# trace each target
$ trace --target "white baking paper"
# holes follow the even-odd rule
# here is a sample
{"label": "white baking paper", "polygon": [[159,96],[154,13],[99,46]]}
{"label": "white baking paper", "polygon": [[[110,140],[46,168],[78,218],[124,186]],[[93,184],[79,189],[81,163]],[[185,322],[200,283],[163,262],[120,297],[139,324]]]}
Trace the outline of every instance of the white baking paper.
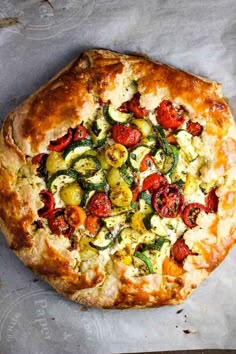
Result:
{"label": "white baking paper", "polygon": [[[118,1],[96,0],[0,0],[0,17],[17,17],[19,22],[16,26],[0,29],[0,115],[1,121],[8,112],[38,88],[84,49],[101,47],[123,52],[141,52],[161,61],[191,72],[222,82],[225,95],[230,98],[230,102],[236,112],[236,0],[122,0]],[[156,309],[119,311],[109,310],[85,309],[76,304],[62,298],[44,282],[35,277],[16,257],[6,245],[4,238],[0,236],[0,352],[10,354],[116,353],[189,349],[223,348],[236,349],[236,249],[232,251],[228,257],[182,306]]]}

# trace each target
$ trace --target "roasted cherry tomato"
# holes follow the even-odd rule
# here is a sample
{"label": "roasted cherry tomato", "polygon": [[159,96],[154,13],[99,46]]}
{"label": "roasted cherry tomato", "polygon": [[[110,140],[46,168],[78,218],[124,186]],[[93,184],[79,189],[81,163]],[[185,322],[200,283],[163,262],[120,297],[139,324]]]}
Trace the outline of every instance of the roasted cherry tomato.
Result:
{"label": "roasted cherry tomato", "polygon": [[92,214],[98,217],[107,217],[110,215],[111,211],[111,203],[107,195],[103,192],[96,192],[91,198],[89,201],[88,205],[88,209],[91,213]]}
{"label": "roasted cherry tomato", "polygon": [[136,118],[141,118],[145,117],[148,113],[148,110],[145,109],[140,106],[140,93],[136,93],[132,98],[132,99],[126,102],[125,102],[120,106],[119,111],[124,112],[133,112]]}
{"label": "roasted cherry tomato", "polygon": [[163,176],[157,173],[154,173],[148,176],[144,179],[142,187],[142,191],[148,190],[152,191],[157,189],[162,185],[167,183],[167,179]]}
{"label": "roasted cherry tomato", "polygon": [[192,254],[192,253],[188,247],[185,243],[184,239],[183,238],[179,238],[174,244],[171,250],[172,255],[176,261],[181,262],[189,255]]}
{"label": "roasted cherry tomato", "polygon": [[85,224],[86,216],[85,210],[81,208],[81,207],[73,205],[69,205],[71,206],[66,206],[65,211],[65,219],[69,225],[75,228]]}
{"label": "roasted cherry tomato", "polygon": [[41,201],[44,203],[44,206],[38,210],[38,213],[39,217],[46,217],[48,213],[49,213],[53,210],[55,203],[53,194],[47,190],[43,190],[39,193]]}
{"label": "roasted cherry tomato", "polygon": [[38,176],[43,178],[47,178],[48,174],[46,167],[46,163],[48,156],[48,154],[44,153],[40,153],[32,158],[32,164],[38,165],[37,170],[37,174]]}
{"label": "roasted cherry tomato", "polygon": [[84,140],[85,139],[87,135],[87,131],[85,127],[81,125],[79,125],[75,128],[73,140],[74,141]]}
{"label": "roasted cherry tomato", "polygon": [[182,213],[182,218],[185,224],[190,228],[192,228],[196,226],[197,225],[196,222],[197,217],[200,212],[203,211],[207,212],[207,208],[202,204],[198,203],[191,203],[187,205],[186,205]]}
{"label": "roasted cherry tomato", "polygon": [[86,228],[91,234],[96,235],[100,228],[101,224],[101,219],[98,217],[94,215],[88,215],[85,222],[85,226]]}
{"label": "roasted cherry tomato", "polygon": [[162,185],[157,191],[154,191],[154,193],[152,197],[152,204],[154,209],[160,216],[170,218],[174,218],[178,216],[181,212],[183,207],[184,201],[184,199],[179,190],[179,186],[172,184]]}
{"label": "roasted cherry tomato", "polygon": [[140,165],[139,171],[142,172],[146,171],[148,168],[152,166],[153,162],[153,160],[150,154],[147,154],[143,159]]}
{"label": "roasted cherry tomato", "polygon": [[65,218],[65,209],[63,208],[56,208],[47,215],[48,225],[50,229],[53,233],[57,235],[61,235],[61,234],[65,237],[70,237],[74,230],[74,229],[75,228],[68,224]]}
{"label": "roasted cherry tomato", "polygon": [[197,122],[188,121],[187,124],[186,128],[188,132],[194,136],[198,136],[201,135],[203,129],[202,125],[201,125]]}
{"label": "roasted cherry tomato", "polygon": [[141,135],[142,136],[139,130],[127,126],[116,124],[112,126],[112,138],[116,141],[114,142],[122,144],[128,147],[134,146],[138,144],[141,139]]}
{"label": "roasted cherry tomato", "polygon": [[60,152],[64,150],[71,142],[73,138],[73,132],[71,128],[69,128],[67,134],[61,137],[56,140],[50,141],[50,143],[48,147],[49,150],[54,151]]}
{"label": "roasted cherry tomato", "polygon": [[132,201],[135,202],[138,198],[138,197],[141,191],[139,186],[138,185],[136,186],[132,189],[132,196],[133,194]]}
{"label": "roasted cherry tomato", "polygon": [[176,129],[180,127],[183,124],[184,120],[182,113],[182,109],[178,112],[173,106],[171,102],[167,100],[163,100],[159,106],[157,108],[157,115],[156,117],[157,121],[163,128],[168,129]]}
{"label": "roasted cherry tomato", "polygon": [[219,199],[215,192],[215,189],[212,189],[208,194],[205,199],[206,207],[208,212],[217,212],[218,208]]}

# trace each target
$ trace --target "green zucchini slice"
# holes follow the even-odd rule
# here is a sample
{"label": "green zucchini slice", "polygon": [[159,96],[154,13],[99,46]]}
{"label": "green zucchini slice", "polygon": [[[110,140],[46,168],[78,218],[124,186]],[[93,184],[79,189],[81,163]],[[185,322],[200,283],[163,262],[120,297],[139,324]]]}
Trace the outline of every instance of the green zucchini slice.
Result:
{"label": "green zucchini slice", "polygon": [[66,149],[62,155],[65,161],[70,165],[71,165],[74,160],[83,154],[90,149],[92,145],[92,141],[89,139],[84,139],[86,140],[82,140],[71,143]]}
{"label": "green zucchini slice", "polygon": [[59,170],[48,179],[47,183],[47,187],[49,191],[53,193],[53,194],[57,192],[65,185],[73,182],[77,179],[78,175],[76,171],[72,170]]}
{"label": "green zucchini slice", "polygon": [[104,116],[108,123],[112,125],[115,124],[125,124],[129,122],[131,120],[132,116],[130,113],[124,113],[114,109],[115,108],[111,105],[105,105],[103,108],[103,112]]}
{"label": "green zucchini slice", "polygon": [[128,160],[130,165],[134,171],[138,171],[140,167],[140,165],[144,157],[149,153],[151,149],[150,148],[146,146],[140,145],[132,150],[129,154],[129,156]]}
{"label": "green zucchini slice", "polygon": [[80,157],[79,157],[73,162],[72,167],[75,170],[80,174],[78,175],[86,176],[90,176],[97,172],[100,168],[101,170],[101,165],[99,161],[95,156],[85,154]]}
{"label": "green zucchini slice", "polygon": [[106,228],[108,227],[103,226],[98,233],[94,241],[90,241],[89,244],[92,247],[100,251],[106,250],[109,247],[113,244],[113,236],[111,232]]}

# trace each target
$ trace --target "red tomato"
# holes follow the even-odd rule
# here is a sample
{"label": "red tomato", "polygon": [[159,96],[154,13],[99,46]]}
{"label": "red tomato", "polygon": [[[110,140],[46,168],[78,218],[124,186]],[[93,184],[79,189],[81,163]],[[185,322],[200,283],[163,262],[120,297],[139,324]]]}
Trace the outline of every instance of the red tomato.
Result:
{"label": "red tomato", "polygon": [[146,171],[153,163],[153,160],[150,154],[147,154],[143,159],[140,165],[139,171],[142,172]]}
{"label": "red tomato", "polygon": [[70,226],[67,222],[65,218],[65,209],[63,208],[58,208],[51,211],[52,212],[47,215],[48,222],[48,225],[50,229],[53,233],[57,235],[61,235],[61,234],[65,237],[70,237],[74,230],[74,227]]}
{"label": "red tomato", "polygon": [[206,207],[208,212],[217,212],[218,208],[219,199],[215,192],[215,189],[212,189],[208,194],[205,199]]}
{"label": "red tomato", "polygon": [[92,215],[88,215],[85,222],[85,226],[90,233],[94,235],[96,235],[100,228],[101,223],[101,219],[99,217]]}
{"label": "red tomato", "polygon": [[191,203],[187,205],[186,205],[182,213],[182,218],[185,224],[190,228],[192,228],[196,226],[197,225],[196,222],[197,217],[200,212],[203,211],[207,212],[207,208],[203,205],[199,203]]}
{"label": "red tomato", "polygon": [[152,199],[152,204],[154,209],[160,216],[170,218],[175,218],[181,213],[184,202],[184,199],[179,190],[178,186],[173,184],[166,184],[168,185],[161,186],[158,190],[154,192]]}
{"label": "red tomato", "polygon": [[194,136],[198,136],[201,135],[203,129],[202,125],[201,125],[197,122],[188,121],[187,124],[186,128],[188,132]]}
{"label": "red tomato", "polygon": [[37,174],[38,176],[43,178],[47,178],[48,174],[46,167],[46,163],[48,155],[49,154],[44,153],[40,153],[32,158],[32,164],[38,165],[37,170]]}
{"label": "red tomato", "polygon": [[140,193],[140,188],[138,185],[136,186],[132,189],[133,198],[132,196],[132,201],[135,202],[137,200]]}
{"label": "red tomato", "polygon": [[44,206],[38,210],[38,213],[39,217],[46,217],[48,213],[49,213],[53,210],[55,203],[53,194],[47,190],[42,190],[39,194],[41,200],[44,204]]}
{"label": "red tomato", "polygon": [[183,238],[179,238],[174,244],[171,250],[172,255],[176,261],[181,262],[189,255],[192,254],[192,253],[188,247],[185,243],[184,239]]}
{"label": "red tomato", "polygon": [[122,104],[119,109],[122,112],[133,112],[136,118],[141,118],[145,117],[148,113],[148,112],[149,111],[144,108],[140,107],[140,93],[136,93],[132,98],[132,99]]}
{"label": "red tomato", "polygon": [[109,199],[105,193],[103,192],[96,192],[91,198],[89,201],[88,205],[88,209],[91,213],[92,214],[98,217],[107,217],[110,215],[111,211],[111,203]]}
{"label": "red tomato", "polygon": [[138,144],[141,139],[141,135],[142,136],[139,130],[127,126],[116,124],[112,126],[112,138],[116,141],[114,142],[122,144],[128,147],[134,146]]}
{"label": "red tomato", "polygon": [[71,142],[73,137],[73,132],[71,128],[69,128],[67,134],[61,137],[56,140],[50,141],[50,143],[48,147],[49,150],[60,152],[64,150]]}
{"label": "red tomato", "polygon": [[85,127],[81,125],[78,125],[75,129],[73,140],[73,141],[77,141],[85,139],[87,135],[87,131]]}
{"label": "red tomato", "polygon": [[163,176],[157,173],[153,173],[145,178],[143,182],[142,191],[149,190],[151,190],[152,191],[157,189],[162,185],[167,183],[167,179]]}
{"label": "red tomato", "polygon": [[184,119],[181,113],[180,115],[173,106],[171,102],[167,100],[163,100],[159,106],[157,108],[157,115],[156,117],[157,121],[163,128],[168,129],[176,129],[180,127],[183,123]]}
{"label": "red tomato", "polygon": [[32,159],[32,164],[40,164],[40,160],[41,161],[43,156],[48,154],[42,153],[35,155]]}

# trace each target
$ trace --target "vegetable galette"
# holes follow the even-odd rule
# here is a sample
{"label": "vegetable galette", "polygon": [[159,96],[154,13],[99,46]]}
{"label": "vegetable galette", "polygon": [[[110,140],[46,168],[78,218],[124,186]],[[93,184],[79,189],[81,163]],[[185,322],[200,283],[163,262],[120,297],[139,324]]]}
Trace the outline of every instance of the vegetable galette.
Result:
{"label": "vegetable galette", "polygon": [[107,308],[149,307],[180,303],[192,292],[225,257],[236,241],[236,129],[227,104],[221,92],[221,85],[140,56],[128,56],[105,50],[91,50],[85,52],[9,115],[3,124],[0,141],[0,225],[9,245],[23,262],[34,272],[50,283],[60,294],[82,304]]}

